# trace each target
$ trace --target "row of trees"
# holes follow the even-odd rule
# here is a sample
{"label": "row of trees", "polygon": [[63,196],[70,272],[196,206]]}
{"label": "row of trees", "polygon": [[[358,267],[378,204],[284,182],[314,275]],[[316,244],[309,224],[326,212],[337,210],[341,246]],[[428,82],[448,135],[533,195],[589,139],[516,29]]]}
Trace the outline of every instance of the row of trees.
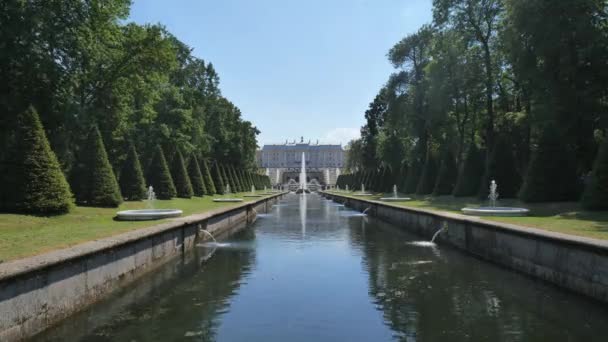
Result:
{"label": "row of trees", "polygon": [[[21,168],[14,156],[21,142],[18,116],[35,108],[49,144],[45,149],[51,149],[62,173],[67,176],[77,202],[89,202],[91,182],[109,183],[98,177],[111,179],[109,171],[99,176],[88,174],[87,166],[108,161],[112,174],[119,175],[126,160],[133,160],[133,150],[138,152],[142,170],[149,170],[157,157],[158,145],[165,151],[168,165],[180,154],[225,165],[230,165],[239,170],[254,170],[257,130],[250,122],[243,120],[240,110],[222,95],[219,86],[219,77],[212,64],[193,55],[191,49],[160,25],[139,25],[127,22],[131,0],[56,1],[36,0],[29,1],[7,0],[1,5],[0,58],[0,144],[9,148],[0,149],[0,184],[9,184],[12,171]],[[3,194],[0,198],[0,209],[16,208],[11,194]],[[102,149],[108,157],[93,161],[92,149]],[[129,176],[120,177],[120,184],[126,184]],[[109,202],[121,201],[120,196],[114,196]],[[18,192],[25,192],[24,188],[14,188]],[[183,172],[178,166],[174,173]]]}
{"label": "row of trees", "polygon": [[365,111],[366,124],[361,128],[361,138],[350,143],[349,164],[352,174],[343,178],[342,183],[357,186],[374,175],[383,174],[389,170],[400,190],[406,193],[486,197],[491,179],[497,180],[501,197],[518,197],[527,202],[578,200],[584,190],[583,203],[586,208],[608,208],[608,176],[602,173],[608,165],[608,157],[597,151],[605,139],[608,86],[608,70],[605,66],[608,55],[608,17],[606,1],[584,0],[551,2],[540,0],[433,0],[433,22],[401,40],[389,51],[388,57],[396,70]]}
{"label": "row of trees", "polygon": [[141,200],[147,197],[146,184],[153,186],[158,199],[170,199],[174,197],[189,198],[196,196],[223,194],[230,189],[242,192],[252,188],[261,189],[271,184],[268,176],[246,171],[231,164],[227,165],[214,161],[211,171],[206,160],[199,162],[195,154],[191,154],[186,163],[180,150],[174,149],[168,162],[162,148],[158,145],[154,156],[145,176],[135,147],[131,145],[127,158],[121,168],[118,181],[109,161],[101,134],[96,127],[90,131],[86,144],[70,178],[71,188],[63,174],[55,154],[50,147],[37,112],[31,107],[16,117],[18,123],[15,135],[17,146],[7,158],[14,167],[5,174],[7,191],[3,192],[0,199],[4,209],[8,211],[43,214],[55,214],[68,212],[72,205],[72,190],[77,204],[87,206],[116,207],[124,200]]}

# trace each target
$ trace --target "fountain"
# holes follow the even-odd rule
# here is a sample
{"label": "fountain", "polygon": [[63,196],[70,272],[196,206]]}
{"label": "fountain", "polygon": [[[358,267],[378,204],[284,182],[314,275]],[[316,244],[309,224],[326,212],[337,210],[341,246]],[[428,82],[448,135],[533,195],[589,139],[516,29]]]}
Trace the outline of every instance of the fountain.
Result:
{"label": "fountain", "polygon": [[311,192],[308,190],[307,181],[306,177],[307,177],[305,166],[306,162],[305,161],[305,152],[302,152],[301,164],[300,179],[300,189],[296,190],[296,194],[309,193]]}
{"label": "fountain", "polygon": [[388,202],[408,201],[412,199],[408,197],[399,197],[398,194],[398,190],[397,185],[394,185],[393,188],[393,196],[391,197],[386,197],[380,198],[380,200]]}
{"label": "fountain", "polygon": [[461,209],[463,213],[468,215],[483,216],[524,216],[529,213],[529,209],[524,208],[512,207],[497,207],[496,205],[499,194],[497,190],[497,183],[493,179],[490,184],[488,197],[489,201],[489,207],[465,208]]}
{"label": "fountain", "polygon": [[[262,195],[258,194],[255,193],[255,187],[253,184],[251,187],[251,193],[249,194],[244,195],[244,197],[262,197]],[[266,186],[265,189],[266,191]]]}
{"label": "fountain", "polygon": [[154,201],[157,200],[152,186],[149,186],[148,190],[147,201],[146,200],[148,209],[134,210],[118,211],[115,219],[127,221],[152,220],[182,216],[183,212],[182,210],[174,209],[154,209]]}
{"label": "fountain", "polygon": [[[214,197],[213,202],[226,202],[230,203],[235,202],[241,202],[244,200],[241,198],[237,198],[223,197],[221,198],[215,198]],[[226,185],[225,194],[228,195],[231,193],[231,188],[229,184]]]}
{"label": "fountain", "polygon": [[361,187],[361,191],[360,193],[356,193],[353,195],[358,196],[370,196],[374,195],[370,193],[366,193],[365,190],[365,186],[362,182]]}

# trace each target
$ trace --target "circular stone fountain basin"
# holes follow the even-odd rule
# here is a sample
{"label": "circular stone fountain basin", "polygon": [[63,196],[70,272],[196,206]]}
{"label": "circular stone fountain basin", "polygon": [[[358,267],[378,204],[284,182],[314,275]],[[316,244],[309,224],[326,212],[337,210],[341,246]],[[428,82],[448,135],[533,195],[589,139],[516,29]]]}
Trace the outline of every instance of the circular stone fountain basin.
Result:
{"label": "circular stone fountain basin", "polygon": [[529,213],[529,209],[524,208],[510,207],[478,207],[476,208],[462,208],[461,210],[464,214],[468,215],[483,216],[525,216]]}
{"label": "circular stone fountain basin", "polygon": [[373,196],[373,194],[369,193],[358,193],[354,194],[354,196]]}
{"label": "circular stone fountain basin", "polygon": [[240,198],[216,198],[218,199],[213,199],[213,202],[241,202],[244,200]]}
{"label": "circular stone fountain basin", "polygon": [[391,202],[408,201],[412,199],[408,197],[386,197],[384,198],[380,198],[381,201]]}
{"label": "circular stone fountain basin", "polygon": [[131,210],[121,211],[117,212],[117,219],[120,220],[129,221],[152,220],[167,218],[182,216],[183,210],[173,209],[143,209],[141,210]]}
{"label": "circular stone fountain basin", "polygon": [[263,197],[263,195],[249,194],[251,195],[244,195],[244,197]]}

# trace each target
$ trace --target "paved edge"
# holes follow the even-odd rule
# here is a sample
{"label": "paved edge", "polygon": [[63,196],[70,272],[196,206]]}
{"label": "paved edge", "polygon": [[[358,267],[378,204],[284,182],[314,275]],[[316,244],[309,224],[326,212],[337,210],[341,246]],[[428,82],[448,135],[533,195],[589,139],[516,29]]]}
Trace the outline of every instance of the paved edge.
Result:
{"label": "paved edge", "polygon": [[152,226],[140,228],[108,237],[77,244],[73,246],[29,257],[4,262],[0,264],[0,282],[6,281],[28,273],[44,269],[61,263],[80,258],[107,250],[138,240],[154,236],[170,230],[223,215],[234,211],[261,203],[273,198],[280,197],[286,193],[278,193],[250,201],[246,201],[236,205],[224,208],[220,208],[197,214],[172,219]]}
{"label": "paved edge", "polygon": [[436,210],[431,210],[402,206],[390,203],[347,196],[323,191],[322,194],[348,200],[353,200],[371,204],[372,205],[381,206],[417,213],[448,219],[465,223],[471,223],[498,230],[505,230],[520,235],[529,236],[546,240],[557,241],[562,243],[580,246],[586,248],[604,252],[608,254],[608,240],[604,240],[591,238],[556,232],[513,224],[487,220],[477,217]]}

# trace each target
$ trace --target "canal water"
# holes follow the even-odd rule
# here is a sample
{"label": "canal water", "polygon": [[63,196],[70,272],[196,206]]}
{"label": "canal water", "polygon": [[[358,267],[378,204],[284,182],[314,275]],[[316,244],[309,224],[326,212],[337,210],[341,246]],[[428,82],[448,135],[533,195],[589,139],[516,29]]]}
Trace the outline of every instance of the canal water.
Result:
{"label": "canal water", "polygon": [[337,205],[314,194],[304,196],[291,194],[286,196],[266,214],[261,215],[257,221],[224,241],[218,249],[207,245],[163,266],[110,298],[69,319],[33,340],[42,341],[376,341],[606,341],[608,334],[608,310],[606,306],[479,260],[447,247],[417,246],[419,238],[396,227]]}

